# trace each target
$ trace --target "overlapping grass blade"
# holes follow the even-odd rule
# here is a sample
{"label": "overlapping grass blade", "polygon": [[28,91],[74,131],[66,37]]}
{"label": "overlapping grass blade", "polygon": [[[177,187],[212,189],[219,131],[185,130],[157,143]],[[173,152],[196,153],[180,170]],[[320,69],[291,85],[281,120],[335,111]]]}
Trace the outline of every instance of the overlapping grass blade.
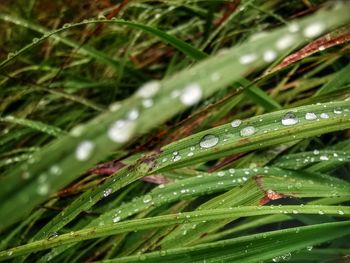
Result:
{"label": "overlapping grass blade", "polygon": [[[313,214],[319,214],[321,210],[323,214],[338,216],[341,216],[350,214],[350,208],[343,206],[308,206],[284,206],[283,211],[276,207],[262,207],[256,210],[256,206],[251,206],[223,209],[217,209],[205,210],[153,217],[142,219],[131,220],[105,226],[100,226],[81,230],[66,234],[55,236],[55,237],[37,241],[21,246],[0,252],[0,260],[6,259],[32,252],[43,250],[49,248],[104,236],[113,235],[132,231],[149,229],[151,228],[183,223],[208,221],[236,217],[257,216],[259,215],[288,213],[293,214],[296,209],[298,213]],[[334,223],[336,225],[342,223]],[[343,235],[347,234],[346,231]]]}
{"label": "overlapping grass blade", "polygon": [[135,256],[114,259],[103,262],[157,262],[161,261],[172,262],[203,262],[203,260],[211,262],[246,262],[270,260],[274,258],[276,260],[293,257],[293,252],[302,249],[347,235],[350,234],[349,221],[343,221],[345,222],[328,223],[308,226],[268,232],[227,240],[185,248],[181,248],[168,250]]}
{"label": "overlapping grass blade", "polygon": [[[245,73],[253,66],[260,67],[266,63],[261,57],[251,64],[243,66],[238,63],[242,54],[249,54],[253,48],[258,56],[273,42],[278,41],[283,34],[287,34],[289,28],[282,28],[268,34],[263,38],[234,48],[224,56],[218,56],[208,59],[188,70],[180,73],[174,78],[167,79],[161,82],[162,89],[156,96],[154,106],[142,111],[138,119],[130,124],[126,130],[128,140],[113,144],[105,133],[118,120],[124,120],[130,109],[142,109],[142,101],[137,94],[124,102],[122,106],[117,112],[104,114],[93,120],[85,126],[85,130],[80,138],[69,136],[55,142],[39,153],[34,156],[34,162],[24,169],[32,175],[30,181],[22,181],[23,167],[13,170],[2,184],[4,188],[0,196],[8,195],[8,202],[2,205],[1,215],[6,214],[6,218],[1,218],[2,227],[8,226],[26,214],[36,205],[43,201],[52,193],[66,185],[74,179],[93,164],[107,157],[111,152],[130,142],[131,138],[137,137],[185,109],[193,104],[184,99],[191,90],[193,84],[200,85],[200,92],[196,87],[196,94],[202,95],[194,102],[198,102],[200,98],[206,98],[218,90],[228,85]],[[316,21],[327,21],[324,30],[346,23],[347,19],[347,5],[341,9],[322,11],[298,22],[300,27],[304,28]],[[82,162],[77,161],[74,156],[81,143],[87,141],[91,142],[97,146],[89,160]],[[40,186],[34,178],[48,171],[54,165],[60,166],[62,175],[58,177],[48,177],[47,185]],[[294,33],[294,44],[302,43],[306,40],[300,33]],[[174,90],[184,95],[169,99],[169,96]],[[337,19],[330,21],[323,18],[334,14]],[[219,74],[220,79],[213,81],[210,74]],[[159,112],[163,112],[156,120],[152,117]],[[340,124],[337,129],[346,128],[347,124]],[[310,136],[316,134],[310,130],[305,136]],[[284,50],[276,50],[277,55],[283,54]],[[335,129],[330,127],[324,131],[331,131]],[[232,66],[236,68],[235,72],[231,71]],[[249,150],[248,146],[240,150]],[[163,150],[167,154],[169,148]],[[331,122],[336,118],[332,118],[328,121]],[[45,163],[38,161],[45,159]],[[274,143],[281,142],[275,139]],[[41,189],[38,194],[38,188]]]}

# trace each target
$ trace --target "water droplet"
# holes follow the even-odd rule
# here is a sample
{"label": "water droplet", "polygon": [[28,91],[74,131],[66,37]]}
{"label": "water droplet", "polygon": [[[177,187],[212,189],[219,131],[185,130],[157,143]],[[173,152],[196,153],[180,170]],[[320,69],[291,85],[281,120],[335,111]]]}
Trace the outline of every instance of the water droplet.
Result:
{"label": "water droplet", "polygon": [[287,112],[289,113],[286,113],[283,117],[281,121],[283,125],[288,126],[297,124],[299,121],[295,114],[291,112]]}
{"label": "water droplet", "polygon": [[176,155],[173,159],[174,162],[181,160],[182,157],[180,155]]}
{"label": "water droplet", "polygon": [[127,117],[129,120],[135,120],[139,117],[139,113],[137,109],[133,109],[128,112]]}
{"label": "water droplet", "polygon": [[110,108],[108,109],[112,112],[115,112],[120,109],[122,104],[119,102],[113,102],[115,103],[111,103],[108,108]]}
{"label": "water droplet", "polygon": [[33,38],[32,42],[35,43],[36,43],[40,40],[37,38]]}
{"label": "water droplet", "polygon": [[297,210],[293,210],[292,213],[294,214],[298,214],[298,211]]}
{"label": "water droplet", "polygon": [[144,108],[149,108],[153,106],[153,100],[151,99],[146,99],[142,101],[142,104]]}
{"label": "water droplet", "polygon": [[330,159],[325,155],[321,155],[323,156],[320,156],[320,160],[326,161]]}
{"label": "water droplet", "polygon": [[110,188],[106,189],[103,191],[103,196],[105,197],[109,196],[112,192],[112,189]]}
{"label": "water droplet", "polygon": [[202,91],[200,85],[196,83],[192,83],[194,84],[189,84],[189,85],[185,87],[180,96],[180,100],[184,105],[191,106],[197,103],[201,100],[202,96]]}
{"label": "water droplet", "polygon": [[314,155],[318,155],[319,154],[319,150],[315,149],[313,152]]}
{"label": "water droplet", "polygon": [[290,47],[294,44],[295,40],[295,36],[289,34],[287,35],[286,35],[277,40],[276,45],[277,49],[282,50],[286,49]]}
{"label": "water droplet", "polygon": [[60,175],[62,172],[61,168],[57,165],[54,165],[50,167],[50,173],[56,175]]}
{"label": "water droplet", "polygon": [[257,59],[257,55],[253,53],[249,53],[251,54],[246,54],[240,57],[239,60],[240,64],[247,65],[245,64],[249,64],[253,62]]}
{"label": "water droplet", "polygon": [[95,147],[94,143],[91,141],[82,141],[77,147],[75,153],[76,159],[80,161],[85,161],[89,159]]}
{"label": "water droplet", "polygon": [[305,119],[308,120],[313,120],[317,119],[317,115],[316,114],[312,112],[309,112],[305,114]]}
{"label": "water droplet", "polygon": [[132,136],[134,132],[135,128],[135,123],[131,121],[127,120],[118,120],[112,124],[108,131],[108,137],[113,141],[119,143],[124,143],[128,141]]}
{"label": "water droplet", "polygon": [[49,185],[46,183],[43,183],[39,184],[39,185],[37,189],[37,193],[40,195],[47,195],[49,192]]}
{"label": "water droplet", "polygon": [[239,127],[241,125],[242,121],[239,119],[235,119],[237,120],[233,120],[231,123],[231,126],[234,128]]}
{"label": "water droplet", "polygon": [[255,127],[251,126],[248,126],[240,130],[240,135],[243,137],[249,136],[254,134],[256,131]]}
{"label": "water droplet", "polygon": [[121,218],[118,216],[117,216],[112,219],[113,223],[115,223],[119,222]]}
{"label": "water droplet", "polygon": [[217,176],[221,177],[225,175],[225,172],[221,171],[220,170],[217,174]]}
{"label": "water droplet", "polygon": [[152,201],[152,196],[148,194],[143,197],[143,201],[144,203],[148,203]]}
{"label": "water droplet", "polygon": [[190,152],[186,155],[190,157],[194,155],[194,153],[192,152]]}
{"label": "water droplet", "polygon": [[342,109],[340,108],[336,108],[336,110],[335,108],[333,112],[336,114],[342,114]]}
{"label": "water droplet", "polygon": [[305,248],[309,251],[311,251],[313,248],[313,246],[308,246]]}
{"label": "water droplet", "polygon": [[280,262],[281,258],[279,256],[277,257],[272,258],[272,261],[275,262]]}
{"label": "water droplet", "polygon": [[74,137],[80,137],[83,133],[85,129],[86,128],[82,125],[78,125],[74,127],[73,127],[71,131],[70,130],[70,134]]}
{"label": "water droplet", "polygon": [[205,148],[209,148],[213,147],[218,144],[219,140],[220,139],[217,136],[213,135],[208,134],[210,135],[205,135],[201,140],[199,144],[201,146],[199,147]]}
{"label": "water droplet", "polygon": [[326,113],[321,113],[320,116],[322,119],[328,119],[329,117],[330,116]]}
{"label": "water droplet", "polygon": [[344,215],[344,211],[340,210],[338,212],[339,215]]}
{"label": "water droplet", "polygon": [[48,241],[49,239],[49,241],[54,239],[58,237],[59,236],[57,232],[53,232],[49,233],[49,234],[47,238]]}
{"label": "water droplet", "polygon": [[137,95],[138,96],[144,98],[149,98],[154,96],[159,90],[161,86],[159,81],[157,81],[153,80],[153,81],[148,82],[141,86],[136,93]]}
{"label": "water droplet", "polygon": [[71,24],[67,23],[66,22],[63,26],[63,28],[66,28],[71,26]]}
{"label": "water droplet", "polygon": [[310,24],[303,30],[303,32],[304,36],[308,38],[313,38],[318,36],[324,31],[325,27],[324,23],[320,22],[315,22]]}
{"label": "water droplet", "polygon": [[326,49],[326,47],[322,45],[317,48],[319,49],[317,50],[322,51]]}
{"label": "water droplet", "polygon": [[294,33],[298,32],[300,29],[299,25],[297,23],[293,23],[293,22],[289,24],[288,27],[289,32]]}
{"label": "water droplet", "polygon": [[282,260],[287,261],[289,261],[291,258],[291,253],[289,253],[291,252],[287,253],[281,256]]}
{"label": "water droplet", "polygon": [[320,211],[318,212],[320,215],[324,215],[324,212],[322,210],[318,210]]}
{"label": "water droplet", "polygon": [[277,53],[275,51],[271,50],[266,50],[263,54],[263,58],[265,62],[270,62],[274,61],[277,57]]}

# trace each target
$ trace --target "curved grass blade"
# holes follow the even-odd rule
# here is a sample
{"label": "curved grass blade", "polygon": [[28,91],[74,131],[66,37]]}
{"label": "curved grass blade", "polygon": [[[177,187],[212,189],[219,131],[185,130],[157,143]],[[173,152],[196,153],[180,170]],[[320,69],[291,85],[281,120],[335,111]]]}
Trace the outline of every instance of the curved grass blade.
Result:
{"label": "curved grass blade", "polygon": [[319,89],[316,93],[316,95],[324,95],[333,92],[343,89],[349,88],[350,82],[350,65],[346,65],[343,69],[336,73],[336,75],[328,82]]}
{"label": "curved grass blade", "polygon": [[135,256],[126,257],[103,261],[104,262],[182,262],[187,263],[208,261],[209,262],[244,262],[248,263],[252,262],[270,260],[276,257],[275,261],[280,260],[286,255],[289,259],[292,252],[302,249],[341,237],[345,236],[350,234],[350,221],[330,223],[319,224],[261,233],[237,238],[185,248],[166,250]]}
{"label": "curved grass blade", "polygon": [[338,165],[344,164],[350,162],[350,153],[346,151],[319,150],[315,150],[311,152],[305,152],[287,155],[280,158],[276,162],[276,166],[287,169],[297,170],[310,165],[317,163],[322,163],[328,167],[330,163],[334,163],[334,162]]}
{"label": "curved grass blade", "polygon": [[139,23],[122,20],[118,20],[114,19],[110,20],[104,19],[95,19],[85,20],[79,23],[72,24],[58,29],[51,32],[38,25],[31,24],[21,18],[12,16],[7,14],[0,14],[0,19],[5,21],[14,23],[21,26],[25,26],[44,34],[41,38],[35,39],[34,41],[18,51],[11,54],[7,59],[0,63],[0,68],[4,67],[8,63],[18,56],[22,54],[49,38],[52,37],[59,40],[68,45],[74,48],[78,48],[78,52],[83,52],[111,66],[119,68],[120,67],[119,62],[108,57],[103,53],[91,47],[85,46],[80,47],[78,44],[58,34],[61,33],[72,28],[90,24],[106,23],[122,25],[141,30],[145,32],[149,33],[158,37],[163,41],[170,44],[188,56],[198,60],[208,57],[205,53],[193,47],[189,44],[175,37],[153,27],[148,26]]}
{"label": "curved grass blade", "polygon": [[[3,251],[0,252],[0,261],[29,253],[67,244],[78,242],[91,239],[139,230],[143,230],[152,228],[185,223],[224,219],[232,217],[242,217],[275,214],[293,214],[293,211],[298,210],[298,213],[303,214],[319,214],[321,210],[324,214],[337,216],[350,215],[350,208],[345,206],[284,206],[283,211],[276,207],[262,207],[258,210],[256,206],[250,206],[225,209],[219,209],[205,210],[153,217],[142,219],[131,220],[105,226],[100,226],[81,230],[66,234],[55,236],[56,237],[37,241],[21,246]],[[346,220],[345,223],[350,224]],[[342,223],[334,223],[338,224]]]}
{"label": "curved grass blade", "polygon": [[0,118],[0,122],[6,122],[8,123],[17,124],[34,129],[41,132],[48,134],[55,137],[60,137],[66,134],[66,133],[59,128],[54,126],[49,125],[41,122],[27,119],[24,119],[12,116],[7,116],[3,118]]}

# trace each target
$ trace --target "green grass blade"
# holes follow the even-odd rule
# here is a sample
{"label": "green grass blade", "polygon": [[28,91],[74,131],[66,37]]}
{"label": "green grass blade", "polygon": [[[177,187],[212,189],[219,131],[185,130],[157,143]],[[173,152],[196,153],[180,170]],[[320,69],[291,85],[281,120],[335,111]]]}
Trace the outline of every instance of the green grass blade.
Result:
{"label": "green grass blade", "polygon": [[121,258],[105,261],[103,262],[157,262],[161,261],[166,262],[189,262],[187,263],[208,261],[209,262],[246,262],[246,263],[276,259],[273,261],[282,260],[286,258],[290,259],[292,252],[302,249],[306,249],[306,247],[315,245],[341,237],[345,236],[350,234],[350,224],[348,220],[343,222],[329,223],[308,226],[268,232],[232,239],[186,248],[173,249],[136,256]]}
{"label": "green grass blade", "polygon": [[48,239],[37,241],[21,246],[3,251],[0,252],[0,260],[8,259],[13,257],[62,245],[100,237],[118,234],[137,230],[141,230],[187,222],[197,222],[223,219],[233,217],[240,217],[273,214],[293,214],[296,210],[301,214],[319,214],[321,210],[323,214],[338,216],[349,215],[350,213],[350,208],[343,206],[284,206],[282,211],[277,207],[262,207],[258,210],[255,205],[250,207],[245,207],[225,209],[204,210],[192,212],[154,217],[142,219],[132,220],[126,222],[122,222],[106,226],[99,226],[57,236]]}

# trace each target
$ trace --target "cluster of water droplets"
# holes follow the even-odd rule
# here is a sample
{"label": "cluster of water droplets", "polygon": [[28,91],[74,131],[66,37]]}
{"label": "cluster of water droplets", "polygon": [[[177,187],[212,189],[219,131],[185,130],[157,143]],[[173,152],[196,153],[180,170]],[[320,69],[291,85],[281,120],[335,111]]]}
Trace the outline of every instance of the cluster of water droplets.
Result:
{"label": "cluster of water droplets", "polygon": [[[324,21],[317,21],[307,25],[303,28],[298,24],[293,22],[288,25],[288,32],[284,33],[278,38],[274,44],[274,48],[270,47],[264,50],[261,54],[259,53],[249,52],[244,54],[239,57],[239,63],[243,65],[248,65],[253,63],[261,58],[268,63],[272,62],[278,57],[278,53],[282,51],[286,50],[296,44],[301,37],[308,38],[314,38],[320,35],[325,31],[326,25]],[[264,38],[266,34],[264,33],[259,33],[251,37],[250,41],[254,42],[259,39]]]}
{"label": "cluster of water droplets", "polygon": [[280,256],[275,257],[272,259],[272,263],[273,262],[289,261],[290,260],[292,256],[290,252],[287,253]]}

